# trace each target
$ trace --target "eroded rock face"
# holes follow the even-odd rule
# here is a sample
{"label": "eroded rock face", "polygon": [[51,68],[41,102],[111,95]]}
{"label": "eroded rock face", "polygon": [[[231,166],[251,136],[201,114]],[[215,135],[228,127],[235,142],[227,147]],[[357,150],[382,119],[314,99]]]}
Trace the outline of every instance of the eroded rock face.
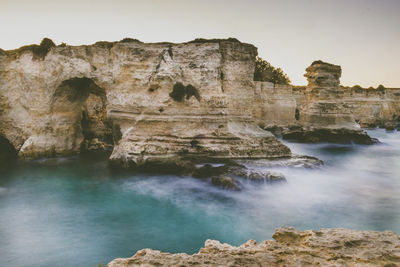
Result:
{"label": "eroded rock face", "polygon": [[308,81],[308,88],[318,88],[322,87],[329,88],[337,88],[340,84],[340,79],[342,71],[340,66],[324,62],[319,60],[320,61],[314,61],[306,70],[306,74],[304,75]]}
{"label": "eroded rock face", "polygon": [[380,127],[392,130],[400,127],[400,89],[396,88],[385,88],[381,90],[377,89],[345,88],[345,100],[352,108],[355,120],[361,127],[370,128]]}
{"label": "eroded rock face", "polygon": [[[289,98],[294,99],[294,104],[287,105],[285,114],[290,114],[289,119],[285,119],[286,123],[276,123],[271,120],[267,120],[262,126],[266,129],[272,131],[277,135],[289,140],[299,141],[297,142],[315,143],[322,142],[372,144],[373,140],[363,131],[357,123],[354,114],[354,107],[346,96],[345,88],[340,86],[341,67],[320,61],[314,61],[311,66],[306,69],[307,73],[305,75],[308,81],[308,86],[302,90],[298,88],[292,91],[292,96],[286,92],[282,93]],[[279,99],[279,106],[285,106],[283,101]],[[274,97],[276,100],[280,97]]]}
{"label": "eroded rock face", "polygon": [[26,50],[17,53],[5,52],[0,55],[0,134],[12,144],[20,157],[29,158],[74,154],[82,150],[100,150],[114,147],[110,158],[113,163],[127,167],[138,166],[156,162],[170,164],[184,157],[231,158],[257,158],[290,156],[290,150],[269,133],[255,125],[250,106],[253,102],[255,86],[253,82],[254,60],[257,52],[254,46],[233,40],[204,41],[179,44],[164,43],[146,44],[133,40],[113,43],[102,42],[89,46],[63,46],[53,47],[41,58],[35,57],[32,51]]}
{"label": "eroded rock face", "polygon": [[[239,191],[245,188],[245,184],[249,182],[254,184],[256,183],[275,184],[285,182],[287,181],[283,174],[261,168],[255,168],[256,165],[261,163],[260,160],[256,160],[252,159],[247,162],[240,160],[247,165],[238,164],[237,161],[215,164],[206,163],[197,165],[190,168],[188,174],[195,178],[210,180],[212,185],[225,189]],[[273,164],[278,164],[293,159],[291,158],[278,159],[272,160],[268,159],[264,167],[278,166]],[[250,162],[255,164],[247,164]],[[296,159],[296,156],[292,157]]]}
{"label": "eroded rock face", "polygon": [[368,231],[359,231],[343,229],[322,229],[318,231],[299,231],[292,228],[278,228],[273,235],[274,240],[264,241],[260,243],[250,240],[240,246],[236,247],[213,240],[206,240],[204,248],[201,248],[197,254],[189,255],[182,253],[173,254],[147,249],[139,250],[132,258],[116,259],[109,263],[106,267],[153,266],[371,266],[380,266],[391,267],[400,265],[400,235],[389,231],[382,232]]}
{"label": "eroded rock face", "polygon": [[306,100],[300,111],[301,115],[299,120],[301,124],[305,126],[322,127],[327,127],[356,129],[358,126],[356,123],[349,105],[343,101],[343,96],[344,92],[340,85],[341,67],[336,65],[331,64],[320,61],[314,61],[311,66],[306,69],[306,74],[303,76],[307,77],[308,84],[306,91]]}
{"label": "eroded rock face", "polygon": [[263,127],[273,125],[275,126],[295,124],[299,118],[296,118],[296,111],[297,105],[290,85],[279,85],[268,82],[257,82],[255,84],[255,99],[253,105],[253,116],[257,123]]}

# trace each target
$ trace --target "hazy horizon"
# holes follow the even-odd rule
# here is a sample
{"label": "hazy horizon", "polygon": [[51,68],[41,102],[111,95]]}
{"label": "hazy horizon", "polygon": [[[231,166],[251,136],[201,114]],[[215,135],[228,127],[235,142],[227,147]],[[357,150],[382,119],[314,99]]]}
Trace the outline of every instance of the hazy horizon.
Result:
{"label": "hazy horizon", "polygon": [[126,37],[135,38],[145,42],[184,42],[198,38],[223,38],[234,37],[243,42],[254,44],[258,49],[259,56],[270,62],[273,66],[282,68],[288,75],[294,85],[305,85],[307,80],[303,77],[306,68],[315,60],[321,60],[342,66],[341,84],[349,86],[357,84],[366,87],[382,84],[387,87],[400,87],[400,79],[398,63],[400,59],[399,45],[400,41],[400,1],[392,0],[373,1],[369,0],[341,0],[265,1],[255,0],[251,1],[227,0],[212,1],[178,0],[136,0],[96,1],[72,0],[67,2],[44,0],[33,1],[23,0],[0,0],[0,26],[2,37],[0,48],[7,50],[34,43],[39,43],[44,36],[50,38],[57,44],[64,42],[71,45],[91,44],[97,41],[117,41]]}

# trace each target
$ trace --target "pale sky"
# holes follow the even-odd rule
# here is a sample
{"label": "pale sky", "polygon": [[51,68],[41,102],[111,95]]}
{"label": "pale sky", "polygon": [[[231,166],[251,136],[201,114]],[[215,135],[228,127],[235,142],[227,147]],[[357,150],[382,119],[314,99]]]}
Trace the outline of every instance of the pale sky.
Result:
{"label": "pale sky", "polygon": [[289,75],[294,85],[305,85],[307,80],[303,77],[306,68],[314,61],[319,59],[342,66],[343,73],[341,81],[343,85],[352,85],[359,84],[366,87],[382,84],[388,87],[400,87],[400,0],[227,0],[109,0],[105,1],[75,0],[0,0],[0,48],[5,49],[14,49],[26,44],[39,43],[43,37],[49,37],[57,44],[64,42],[71,45],[90,44],[100,40],[113,41],[127,37],[136,38],[144,42],[158,42],[162,41],[183,42],[199,38],[223,38],[234,37],[243,42],[251,43],[258,47],[259,55],[276,67],[280,67]]}

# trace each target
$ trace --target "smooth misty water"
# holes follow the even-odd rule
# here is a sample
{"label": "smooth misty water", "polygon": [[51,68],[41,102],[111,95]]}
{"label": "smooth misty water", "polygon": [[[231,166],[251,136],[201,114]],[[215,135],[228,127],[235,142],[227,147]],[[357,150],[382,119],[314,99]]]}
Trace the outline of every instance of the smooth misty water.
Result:
{"label": "smooth misty water", "polygon": [[173,176],[150,176],[111,172],[105,160],[98,161],[79,158],[62,159],[54,164],[50,161],[37,161],[33,163],[18,163],[0,171],[0,266],[93,266],[106,263],[115,258],[132,256],[139,249],[150,247],[165,251],[195,253],[209,237],[238,246],[249,239],[263,240],[271,238],[274,228],[282,226],[293,226],[300,229],[318,229],[322,227],[345,227],[355,229],[390,230],[400,232],[400,132],[388,133],[382,130],[374,130],[369,133],[384,143],[372,146],[342,145],[312,145],[288,144],[294,152],[316,156],[326,161],[322,169],[275,168],[285,174],[288,180],[286,184],[254,186],[248,184],[243,192],[229,192],[212,187],[205,181]]}

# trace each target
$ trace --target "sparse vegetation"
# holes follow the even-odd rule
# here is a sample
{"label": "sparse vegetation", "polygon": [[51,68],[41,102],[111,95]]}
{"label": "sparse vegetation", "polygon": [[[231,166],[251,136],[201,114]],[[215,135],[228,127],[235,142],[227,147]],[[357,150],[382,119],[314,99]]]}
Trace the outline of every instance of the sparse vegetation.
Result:
{"label": "sparse vegetation", "polygon": [[367,88],[362,87],[359,85],[355,85],[350,88],[353,90],[359,91],[362,90],[375,90],[384,91],[386,88],[382,85],[380,85],[376,88],[375,88],[371,86]]}
{"label": "sparse vegetation", "polygon": [[264,81],[271,82],[275,84],[290,84],[291,82],[288,76],[284,73],[282,69],[273,67],[270,63],[263,59],[259,57],[256,58],[256,63],[254,77],[254,81]]}
{"label": "sparse vegetation", "polygon": [[122,43],[126,43],[135,42],[144,43],[140,41],[141,40],[130,38],[125,38],[120,41],[118,42]]}
{"label": "sparse vegetation", "polygon": [[384,91],[386,88],[382,85],[381,84],[375,89],[379,90]]}
{"label": "sparse vegetation", "polygon": [[317,61],[313,61],[311,65],[312,66],[317,64],[321,64],[334,65],[329,63],[328,63],[321,60],[315,60]]}
{"label": "sparse vegetation", "polygon": [[21,54],[27,51],[31,51],[36,58],[44,59],[47,54],[50,50],[51,48],[56,46],[52,40],[48,38],[44,38],[41,42],[40,45],[34,44],[20,47],[20,48],[14,50],[10,50],[5,53],[10,54]]}
{"label": "sparse vegetation", "polygon": [[114,46],[115,42],[101,41],[97,42],[93,45],[99,46],[98,47],[110,49]]}
{"label": "sparse vegetation", "polygon": [[355,85],[351,88],[354,90],[362,90],[363,88],[359,85]]}
{"label": "sparse vegetation", "polygon": [[234,38],[222,39],[211,39],[199,38],[195,38],[197,39],[187,42],[188,43],[218,43],[222,41],[236,42],[241,43],[238,39]]}

